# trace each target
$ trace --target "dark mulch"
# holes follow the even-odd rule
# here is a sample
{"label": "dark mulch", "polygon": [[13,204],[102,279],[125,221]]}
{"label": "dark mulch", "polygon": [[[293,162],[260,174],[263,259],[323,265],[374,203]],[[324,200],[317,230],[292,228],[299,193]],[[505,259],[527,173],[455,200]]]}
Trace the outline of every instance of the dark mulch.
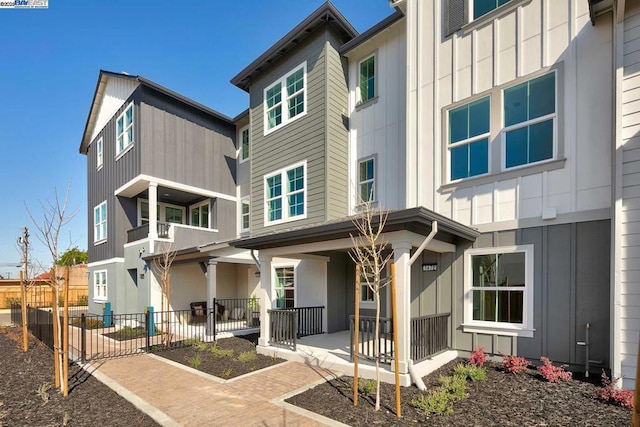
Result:
{"label": "dark mulch", "polygon": [[[469,397],[453,403],[453,413],[446,415],[426,415],[409,404],[422,393],[415,387],[401,387],[403,418],[399,420],[395,414],[395,387],[390,384],[381,384],[381,412],[374,412],[375,391],[371,396],[360,394],[358,407],[353,406],[352,377],[342,377],[323,384],[287,400],[288,402],[352,426],[370,426],[374,425],[397,426],[419,425],[444,426],[629,426],[631,419],[631,410],[600,402],[594,397],[596,386],[591,383],[577,380],[558,384],[547,383],[533,370],[521,375],[503,373],[496,365],[488,365],[487,370],[487,382],[468,383]],[[453,368],[461,359],[446,365],[423,379],[429,390],[439,386],[439,375],[453,375]]]}
{"label": "dark mulch", "polygon": [[[191,346],[164,351],[158,351],[158,355],[209,374],[225,379],[232,378],[284,362],[284,359],[257,354],[256,349],[258,334],[219,339],[216,344],[198,343]],[[226,350],[232,350],[232,354],[226,355],[220,354]]]}
{"label": "dark mulch", "polygon": [[121,426],[157,426],[152,419],[76,365],[69,367],[70,378],[69,382],[70,394],[65,398],[53,387],[43,394],[48,401],[44,401],[37,390],[44,385],[53,383],[53,356],[50,350],[30,337],[29,352],[23,353],[20,348],[21,336],[17,328],[0,328],[0,426],[93,426],[98,425]]}

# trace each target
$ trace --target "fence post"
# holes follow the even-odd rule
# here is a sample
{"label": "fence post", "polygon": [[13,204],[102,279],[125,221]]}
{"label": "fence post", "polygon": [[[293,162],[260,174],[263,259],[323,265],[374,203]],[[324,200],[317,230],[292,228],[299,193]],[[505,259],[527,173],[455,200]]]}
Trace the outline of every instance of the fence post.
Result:
{"label": "fence post", "polygon": [[218,310],[217,308],[216,299],[214,296],[213,301],[213,307],[212,305],[213,311],[212,310],[213,316],[213,340],[216,341],[217,324],[216,323]]}
{"label": "fence post", "polygon": [[86,363],[86,318],[85,313],[81,313],[81,359],[82,363]]}
{"label": "fence post", "polygon": [[293,332],[293,349],[294,353],[296,351],[297,341],[297,332],[298,312],[294,310],[292,318],[293,322],[292,328]]}
{"label": "fence post", "polygon": [[149,310],[145,310],[145,317],[146,333],[146,352],[149,352],[150,348],[150,332],[151,334],[150,320],[151,316]]}

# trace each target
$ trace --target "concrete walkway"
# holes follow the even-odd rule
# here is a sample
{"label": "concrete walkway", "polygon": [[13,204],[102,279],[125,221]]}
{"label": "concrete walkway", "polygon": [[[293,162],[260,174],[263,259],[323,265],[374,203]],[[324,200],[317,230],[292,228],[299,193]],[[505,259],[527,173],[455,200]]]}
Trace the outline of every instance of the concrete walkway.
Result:
{"label": "concrete walkway", "polygon": [[301,426],[342,425],[333,421],[285,403],[284,399],[337,375],[329,371],[295,362],[287,362],[243,376],[226,381],[220,379],[153,355],[143,354],[91,363],[87,368],[93,375],[164,426]]}

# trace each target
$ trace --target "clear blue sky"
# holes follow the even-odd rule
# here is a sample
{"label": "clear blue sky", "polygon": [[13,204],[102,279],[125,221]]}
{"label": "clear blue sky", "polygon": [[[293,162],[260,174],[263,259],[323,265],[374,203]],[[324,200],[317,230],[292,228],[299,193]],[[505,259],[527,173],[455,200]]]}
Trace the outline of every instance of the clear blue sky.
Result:
{"label": "clear blue sky", "polygon": [[[25,212],[25,203],[36,217],[41,218],[39,202],[52,197],[55,188],[63,194],[68,183],[72,180],[70,208],[79,212],[62,234],[60,246],[76,245],[83,249],[87,248],[86,159],[78,149],[100,69],[141,75],[227,115],[234,116],[248,107],[248,96],[229,82],[231,78],[322,4],[323,0],[170,1],[120,0],[49,0],[49,8],[42,10],[0,9],[0,144],[1,152],[0,177],[0,264],[20,260],[15,242],[25,225],[31,229],[34,258],[44,263],[50,262],[50,255],[35,238],[35,228]],[[360,33],[392,13],[387,0],[333,0],[334,4]],[[10,272],[15,278],[18,270],[0,266],[0,275]]]}

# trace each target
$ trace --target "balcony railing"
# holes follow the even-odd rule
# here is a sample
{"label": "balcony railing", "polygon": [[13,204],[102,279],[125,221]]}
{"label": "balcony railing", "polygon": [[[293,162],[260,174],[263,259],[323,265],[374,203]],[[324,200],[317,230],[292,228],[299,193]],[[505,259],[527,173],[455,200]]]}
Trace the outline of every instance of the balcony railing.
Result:
{"label": "balcony railing", "polygon": [[[129,230],[127,232],[127,243],[133,242],[147,238],[149,234],[149,224],[147,223]],[[163,238],[165,239],[169,238],[170,224],[166,223],[158,222],[157,225],[157,233],[159,238]]]}
{"label": "balcony railing", "polygon": [[449,313],[442,314],[423,316],[411,319],[411,357],[416,363],[445,350],[450,347],[448,346],[449,328],[448,323],[450,315]]}

